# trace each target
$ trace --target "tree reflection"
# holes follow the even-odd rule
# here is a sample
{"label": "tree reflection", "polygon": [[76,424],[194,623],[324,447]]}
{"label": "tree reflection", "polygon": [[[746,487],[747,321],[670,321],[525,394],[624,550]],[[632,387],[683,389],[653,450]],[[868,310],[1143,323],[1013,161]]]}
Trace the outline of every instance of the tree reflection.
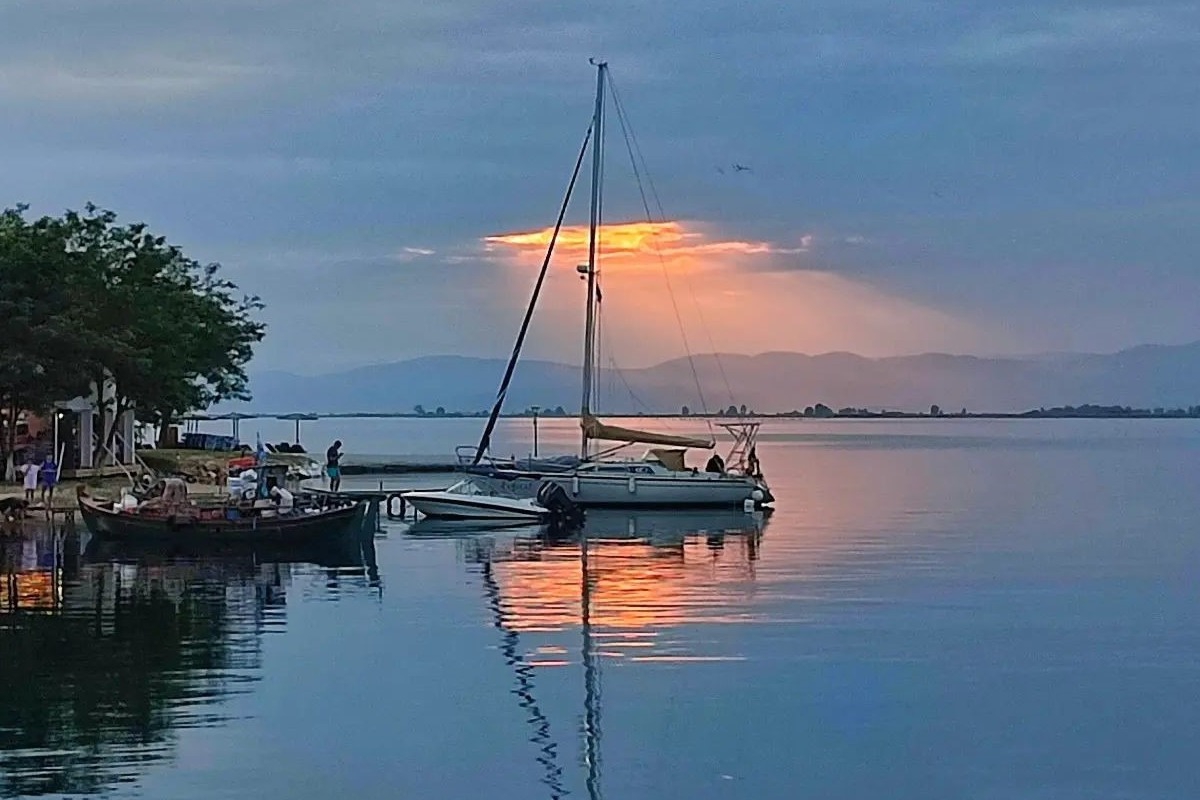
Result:
{"label": "tree reflection", "polygon": [[[258,634],[269,606],[283,604],[289,565],[258,565],[252,561],[224,560],[189,563],[63,563],[64,540],[49,533],[53,557],[29,559],[29,541],[5,542],[0,623],[0,794],[7,796],[90,793],[136,778],[144,767],[171,754],[177,728],[216,724],[222,719],[215,706],[255,677],[260,665]],[[32,540],[45,546],[46,536]],[[72,579],[59,583],[64,572]]]}

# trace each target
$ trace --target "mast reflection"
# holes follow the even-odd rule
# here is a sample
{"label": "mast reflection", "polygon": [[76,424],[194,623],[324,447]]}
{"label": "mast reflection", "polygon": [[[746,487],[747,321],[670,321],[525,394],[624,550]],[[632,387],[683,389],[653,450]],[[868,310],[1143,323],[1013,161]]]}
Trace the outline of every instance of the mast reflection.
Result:
{"label": "mast reflection", "polygon": [[[543,647],[520,653],[521,636],[560,633],[578,627],[581,638],[579,662],[583,672],[583,712],[580,729],[584,787],[592,800],[602,797],[602,658],[623,658],[626,650],[650,645],[658,630],[691,621],[738,621],[738,615],[714,610],[734,607],[733,594],[754,581],[754,564],[767,519],[761,514],[710,512],[679,513],[591,511],[582,531],[559,537],[540,527],[492,533],[463,526],[413,526],[412,534],[459,539],[462,559],[480,574],[495,628],[502,633],[502,655],[516,677],[513,691],[533,730],[529,740],[539,748],[536,758],[544,773],[542,780],[556,799],[568,794],[559,757],[562,748],[552,735],[550,722],[534,695],[536,668],[569,666],[569,647]],[[551,661],[537,655],[553,651]]]}

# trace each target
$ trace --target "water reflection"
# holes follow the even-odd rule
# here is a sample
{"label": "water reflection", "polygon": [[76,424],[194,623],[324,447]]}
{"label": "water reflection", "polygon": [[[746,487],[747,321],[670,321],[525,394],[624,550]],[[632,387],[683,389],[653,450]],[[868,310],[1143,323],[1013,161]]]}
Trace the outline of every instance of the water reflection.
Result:
{"label": "water reflection", "polygon": [[494,539],[487,557],[495,562],[496,578],[505,599],[505,625],[529,632],[558,632],[582,624],[581,591],[578,570],[586,540],[592,622],[597,637],[606,641],[601,656],[621,658],[631,651],[652,648],[655,630],[687,624],[743,622],[753,617],[747,598],[753,584],[760,540],[767,522],[764,515],[736,512],[685,513],[592,511],[582,534],[565,537],[517,535],[507,539]]}
{"label": "water reflection", "polygon": [[[501,532],[461,525],[414,526],[414,535],[458,538],[461,558],[479,576],[494,628],[501,633],[501,654],[514,676],[513,692],[531,730],[528,740],[537,747],[535,757],[552,799],[568,795],[561,758],[563,747],[536,696],[538,668],[582,665],[582,713],[579,724],[584,784],[588,798],[602,798],[602,659],[625,659],[627,650],[652,646],[658,630],[700,622],[738,621],[725,610],[736,605],[729,594],[753,582],[759,542],[766,526],[767,516],[737,512],[653,512],[591,511],[583,530],[563,537],[537,527]],[[571,643],[537,645],[531,640],[578,629],[578,663],[573,659]],[[662,654],[632,657],[637,661],[671,657]]]}
{"label": "water reflection", "polygon": [[227,719],[222,708],[233,694],[248,691],[261,676],[261,633],[284,625],[287,595],[301,561],[311,561],[377,590],[380,581],[370,540],[352,548],[288,554],[248,550],[196,550],[171,546],[145,547],[101,543],[82,533],[42,528],[20,538],[0,540],[0,743],[0,797],[93,793],[136,780],[149,766],[172,757],[180,729],[220,725]]}

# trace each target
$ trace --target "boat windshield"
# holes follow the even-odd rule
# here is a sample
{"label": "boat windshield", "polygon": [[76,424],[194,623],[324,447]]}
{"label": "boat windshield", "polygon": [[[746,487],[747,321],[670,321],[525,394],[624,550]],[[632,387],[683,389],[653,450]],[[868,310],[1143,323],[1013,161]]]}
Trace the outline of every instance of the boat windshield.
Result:
{"label": "boat windshield", "polygon": [[475,483],[469,480],[463,480],[452,485],[445,491],[448,493],[463,495],[479,495],[484,494],[483,490]]}

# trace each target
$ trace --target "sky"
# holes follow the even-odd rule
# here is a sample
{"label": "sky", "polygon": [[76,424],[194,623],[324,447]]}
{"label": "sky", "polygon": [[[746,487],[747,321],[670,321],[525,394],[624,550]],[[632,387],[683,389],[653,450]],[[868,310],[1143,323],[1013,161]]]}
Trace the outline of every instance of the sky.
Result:
{"label": "sky", "polygon": [[[606,59],[660,203],[648,221],[615,115],[607,134],[602,284],[604,358],[630,368],[691,352],[852,351],[874,356],[932,351],[985,354],[1115,350],[1143,343],[1200,340],[1200,225],[1200,7],[1193,2],[890,2],[865,0],[777,3],[617,1],[600,4],[463,0],[289,0],[1,0],[0,5],[0,205],[28,202],[36,213],[56,213],[92,201],[165,235],[200,261],[218,261],[241,287],[264,298],[269,331],[254,366],[308,373],[434,354],[507,355],[592,110],[595,75],[589,57]],[[528,355],[578,363],[584,286],[575,276],[587,214],[587,181],[581,182],[528,344]]]}

